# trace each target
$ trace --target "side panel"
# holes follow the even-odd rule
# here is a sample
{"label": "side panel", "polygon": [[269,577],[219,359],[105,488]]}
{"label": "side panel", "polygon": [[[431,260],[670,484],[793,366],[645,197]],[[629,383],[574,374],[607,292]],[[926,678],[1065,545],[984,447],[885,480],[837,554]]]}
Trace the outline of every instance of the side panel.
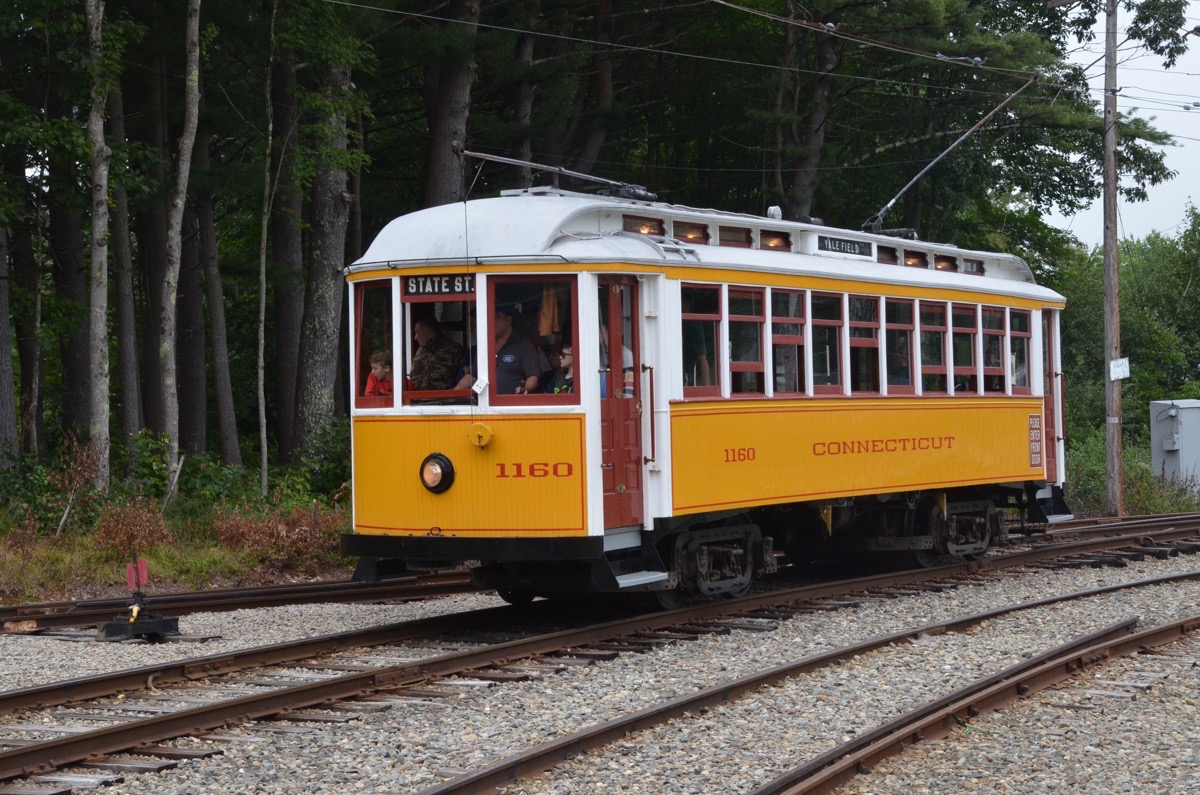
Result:
{"label": "side panel", "polygon": [[[584,418],[582,414],[452,417],[415,416],[355,417],[353,421],[355,532],[372,534],[468,537],[541,537],[586,535],[587,496],[586,489]],[[454,484],[440,495],[429,492],[419,480],[419,469],[426,456],[437,451],[449,457],[455,468]],[[486,425],[492,434],[491,441],[481,448],[472,443],[467,434],[478,424]]]}
{"label": "side panel", "polygon": [[902,400],[884,399],[672,404],[671,411],[674,512],[685,513],[859,495],[1044,479],[1041,451],[1031,446],[1029,429],[1042,423],[1042,402],[1039,398],[1017,399],[926,398]]}

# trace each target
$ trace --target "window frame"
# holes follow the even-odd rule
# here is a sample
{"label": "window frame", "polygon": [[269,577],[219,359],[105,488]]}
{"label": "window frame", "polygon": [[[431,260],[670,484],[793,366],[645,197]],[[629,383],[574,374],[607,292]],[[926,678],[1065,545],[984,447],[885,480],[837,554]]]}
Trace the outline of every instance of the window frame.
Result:
{"label": "window frame", "polygon": [[[1034,318],[1032,310],[1009,308],[1008,326],[1010,338],[1010,343],[1008,347],[1009,363],[1009,377],[1011,385],[1011,393],[1015,395],[1031,395],[1033,391],[1032,355],[1033,325]],[[1026,385],[1018,385],[1015,374],[1015,351],[1018,344],[1023,345],[1025,351]],[[1026,318],[1026,331],[1016,331],[1016,325],[1013,321],[1013,316],[1022,316]]]}
{"label": "window frame", "polygon": [[[896,298],[886,297],[884,301],[883,330],[883,351],[884,355],[882,388],[889,395],[916,395],[916,380],[914,350],[914,342],[918,321],[916,301],[910,298]],[[892,347],[888,333],[893,331],[902,331],[907,333],[908,385],[890,383]],[[893,322],[888,319],[888,308],[894,305],[907,305],[910,312],[910,319],[909,323]]]}
{"label": "window frame", "polygon": [[[771,348],[772,376],[770,382],[773,396],[808,396],[808,346],[806,340],[808,306],[807,289],[772,288],[768,299],[771,317]],[[798,347],[799,354],[797,358],[798,371],[796,380],[800,388],[796,390],[780,390],[777,385],[774,373],[779,366],[775,350],[776,346]],[[800,317],[776,316],[774,303],[776,295],[786,296],[795,295],[799,300]],[[799,325],[799,334],[781,333],[776,331],[777,324]]]}
{"label": "window frame", "polygon": [[[496,293],[498,288],[508,285],[524,283],[548,283],[567,284],[570,291],[570,327],[573,350],[579,351],[579,278],[577,274],[554,274],[528,273],[519,275],[492,276],[487,279],[487,307],[489,319],[486,344],[487,362],[486,369],[488,380],[487,390],[489,405],[500,407],[518,406],[579,405],[581,401],[579,390],[569,393],[546,393],[541,391],[521,394],[502,394],[497,391],[495,334],[492,325],[497,304]],[[576,386],[580,384],[579,369],[576,365]],[[539,382],[539,390],[546,386]],[[539,381],[543,374],[539,373]]]}
{"label": "window frame", "polygon": [[[983,377],[981,383],[985,395],[1008,394],[1006,363],[1008,347],[1007,342],[1007,314],[1004,307],[985,305],[980,307],[980,319],[981,343],[980,362]],[[987,366],[988,343],[999,344],[1000,365],[996,366]],[[988,377],[994,378],[999,377],[1000,389],[988,389]],[[998,318],[1000,325],[999,329],[988,326],[988,318]]]}
{"label": "window frame", "polygon": [[[356,409],[394,408],[398,389],[397,374],[401,369],[396,367],[398,357],[395,348],[396,334],[397,278],[377,279],[366,279],[355,282],[354,296],[355,348],[354,397],[353,404]],[[386,293],[388,304],[384,331],[386,350],[391,351],[393,391],[391,395],[365,396],[365,389],[370,370],[370,357],[375,349],[375,345],[366,345],[365,308],[369,294]]]}
{"label": "window frame", "polygon": [[[851,293],[847,295],[846,309],[849,355],[846,369],[852,369],[854,362],[854,349],[859,348],[874,351],[874,389],[854,389],[854,374],[850,371],[846,380],[849,393],[853,395],[882,395],[881,350],[881,331],[883,327],[883,320],[881,316],[883,309],[881,297]],[[851,309],[857,301],[875,306],[875,321],[854,320]],[[870,336],[855,336],[854,329],[868,329],[874,333]]]}
{"label": "window frame", "polygon": [[[814,335],[818,328],[833,328],[835,335],[833,348],[837,356],[837,382],[830,384],[816,384],[816,359],[815,343],[810,337],[810,350],[805,352],[811,356],[812,370],[812,394],[817,395],[845,395],[844,385],[846,381],[845,375],[846,367],[845,357],[843,353],[844,339],[846,335],[845,316],[847,312],[845,299],[847,294],[821,291],[811,291],[808,298],[809,325]],[[818,319],[813,308],[814,299],[819,298],[835,298],[839,315],[837,319]]]}
{"label": "window frame", "polygon": [[[951,338],[950,351],[953,376],[950,383],[953,395],[979,395],[982,387],[981,375],[982,361],[982,353],[980,343],[980,313],[978,304],[956,302],[951,304],[950,315],[950,332]],[[956,355],[958,350],[957,337],[961,335],[969,338],[972,360],[969,365],[960,365]],[[956,383],[959,376],[965,376],[973,381],[975,389],[958,389]],[[971,326],[960,325],[955,322],[956,318],[965,316],[969,313],[972,320]]]}
{"label": "window frame", "polygon": [[[710,377],[715,383],[708,385],[688,385],[684,381],[683,394],[685,399],[703,397],[720,397],[722,393],[722,379],[723,371],[721,346],[724,304],[723,297],[724,293],[723,284],[684,282],[680,284],[681,292],[680,331],[682,336],[684,322],[690,321],[711,322],[716,323],[712,349],[708,354],[713,359],[710,363]],[[683,290],[698,290],[711,291],[716,294],[717,313],[682,312],[682,298]],[[681,369],[686,366],[681,354]]]}
{"label": "window frame", "polygon": [[[919,343],[920,355],[920,363],[921,395],[950,395],[952,377],[949,371],[950,353],[947,346],[950,318],[949,302],[919,300],[917,304],[917,314],[916,318],[921,338]],[[926,347],[924,336],[928,333],[938,333],[941,364],[926,364],[925,357]],[[928,389],[925,384],[926,376],[942,377],[944,389]],[[926,311],[933,312],[940,310],[942,321],[940,325],[926,322],[924,314]]]}
{"label": "window frame", "polygon": [[[765,357],[766,290],[762,287],[729,284],[726,291],[727,300],[726,311],[729,345],[729,364],[731,397],[762,397],[767,394]],[[733,349],[733,323],[756,324],[758,357],[757,361],[735,360]],[[760,389],[756,391],[733,391],[737,373],[758,373]],[[757,315],[734,314],[732,307],[736,295],[758,300],[759,311]]]}

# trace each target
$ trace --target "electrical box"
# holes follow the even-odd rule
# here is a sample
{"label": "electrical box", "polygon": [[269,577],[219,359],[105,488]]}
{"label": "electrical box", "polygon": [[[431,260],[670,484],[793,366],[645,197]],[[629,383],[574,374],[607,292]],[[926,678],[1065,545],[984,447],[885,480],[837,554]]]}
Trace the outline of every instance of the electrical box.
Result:
{"label": "electrical box", "polygon": [[1155,474],[1169,480],[1186,481],[1194,491],[1200,491],[1200,400],[1151,401],[1149,405],[1149,412],[1152,464]]}

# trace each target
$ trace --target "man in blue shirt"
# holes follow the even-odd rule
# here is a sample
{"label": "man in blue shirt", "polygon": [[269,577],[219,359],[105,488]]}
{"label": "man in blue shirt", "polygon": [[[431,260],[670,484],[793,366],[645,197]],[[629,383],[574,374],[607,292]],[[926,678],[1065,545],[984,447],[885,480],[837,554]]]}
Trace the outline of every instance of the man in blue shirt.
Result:
{"label": "man in blue shirt", "polygon": [[513,332],[513,307],[506,305],[497,305],[493,318],[496,359],[496,388],[498,394],[523,394],[536,391],[538,387],[540,370],[538,353],[533,343],[523,336]]}

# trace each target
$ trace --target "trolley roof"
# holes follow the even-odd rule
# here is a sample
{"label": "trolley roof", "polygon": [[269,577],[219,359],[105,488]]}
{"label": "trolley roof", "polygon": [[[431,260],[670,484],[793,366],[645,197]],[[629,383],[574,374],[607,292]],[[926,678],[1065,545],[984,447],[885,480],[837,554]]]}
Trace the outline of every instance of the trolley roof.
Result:
{"label": "trolley roof", "polygon": [[395,218],[379,233],[362,258],[348,266],[347,273],[387,268],[498,262],[534,262],[682,264],[704,267],[860,279],[874,282],[945,287],[1063,301],[1062,295],[1036,285],[1030,267],[1019,257],[811,224],[677,205],[540,188],[505,192],[499,197],[442,205]]}

